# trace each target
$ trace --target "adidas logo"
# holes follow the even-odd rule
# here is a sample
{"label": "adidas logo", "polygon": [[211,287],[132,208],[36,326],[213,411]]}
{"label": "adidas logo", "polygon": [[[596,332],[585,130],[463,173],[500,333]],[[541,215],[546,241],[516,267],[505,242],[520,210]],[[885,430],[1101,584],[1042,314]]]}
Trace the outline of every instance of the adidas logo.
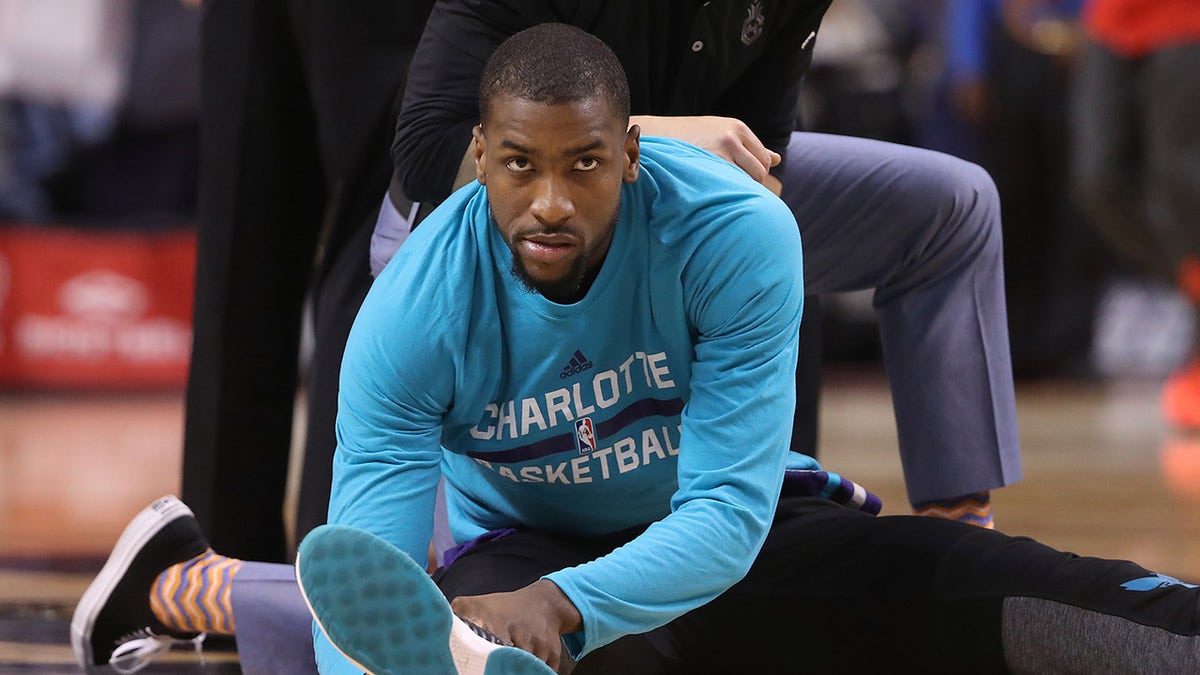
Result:
{"label": "adidas logo", "polygon": [[594,363],[586,358],[581,351],[576,350],[571,358],[560,374],[560,379],[565,379],[572,376],[593,368]]}

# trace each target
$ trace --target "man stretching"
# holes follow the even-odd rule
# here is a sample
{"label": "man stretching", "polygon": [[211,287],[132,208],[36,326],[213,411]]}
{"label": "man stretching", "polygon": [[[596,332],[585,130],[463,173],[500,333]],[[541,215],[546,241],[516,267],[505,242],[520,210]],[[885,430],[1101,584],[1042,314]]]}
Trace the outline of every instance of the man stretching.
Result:
{"label": "man stretching", "polygon": [[[1191,672],[1200,666],[1198,589],[1127,562],[1084,558],[959,522],[909,516],[877,517],[878,499],[788,448],[797,342],[803,295],[801,249],[794,219],[781,201],[730,163],[679,141],[646,138],[628,124],[628,93],[621,65],[603,43],[578,29],[550,23],[519,32],[495,51],[483,74],[475,158],[478,182],[454,194],[412,235],[373,286],[350,336],[343,363],[330,522],[301,543],[298,585],[282,582],[259,602],[275,617],[303,626],[309,614],[293,609],[301,593],[317,619],[316,664],[325,673],[640,673],[877,672],[918,667],[923,672]],[[253,563],[222,576],[233,562],[206,551],[184,505],[167,499],[141,519],[79,605],[72,636],[84,665],[107,662],[121,636],[136,630],[182,637],[212,630],[236,630],[242,655],[264,647],[244,638],[238,588]],[[431,581],[423,570],[440,476],[457,544]]]}

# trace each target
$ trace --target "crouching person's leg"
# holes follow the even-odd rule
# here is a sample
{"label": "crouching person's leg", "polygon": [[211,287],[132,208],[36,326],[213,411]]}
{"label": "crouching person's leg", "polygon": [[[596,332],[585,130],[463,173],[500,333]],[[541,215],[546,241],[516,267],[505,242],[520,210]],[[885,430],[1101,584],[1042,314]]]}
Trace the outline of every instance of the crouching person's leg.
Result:
{"label": "crouching person's leg", "polygon": [[233,615],[236,619],[236,636],[240,665],[243,675],[274,675],[317,673],[313,648],[312,617],[297,585],[294,568],[290,565],[246,562],[238,572],[232,583],[231,602]]}

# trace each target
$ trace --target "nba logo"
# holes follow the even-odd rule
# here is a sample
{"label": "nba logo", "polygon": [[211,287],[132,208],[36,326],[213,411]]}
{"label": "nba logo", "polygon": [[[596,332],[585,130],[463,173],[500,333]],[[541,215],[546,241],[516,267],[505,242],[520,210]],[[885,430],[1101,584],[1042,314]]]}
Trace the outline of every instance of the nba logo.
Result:
{"label": "nba logo", "polygon": [[586,417],[576,420],[575,424],[578,450],[581,455],[589,453],[596,449],[596,437],[593,423],[590,417]]}

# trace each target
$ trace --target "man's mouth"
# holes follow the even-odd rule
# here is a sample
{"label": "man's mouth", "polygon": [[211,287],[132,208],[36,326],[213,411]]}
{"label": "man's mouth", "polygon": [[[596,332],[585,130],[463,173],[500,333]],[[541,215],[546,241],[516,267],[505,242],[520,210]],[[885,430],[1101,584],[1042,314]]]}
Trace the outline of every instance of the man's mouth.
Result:
{"label": "man's mouth", "polygon": [[567,235],[557,234],[540,234],[525,236],[520,239],[518,245],[528,263],[539,265],[555,265],[559,264],[568,258],[577,246],[574,238]]}
{"label": "man's mouth", "polygon": [[567,230],[547,231],[540,231],[530,228],[532,230],[517,234],[516,240],[517,248],[521,253],[527,265],[554,266],[561,264],[573,255],[580,243],[576,233]]}

